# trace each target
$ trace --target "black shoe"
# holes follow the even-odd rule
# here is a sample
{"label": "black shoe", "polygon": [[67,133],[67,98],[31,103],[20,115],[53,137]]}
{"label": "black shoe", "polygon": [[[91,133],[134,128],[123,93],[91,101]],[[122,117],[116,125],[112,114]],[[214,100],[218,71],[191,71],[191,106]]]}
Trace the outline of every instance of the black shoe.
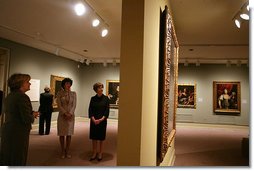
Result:
{"label": "black shoe", "polygon": [[89,160],[90,161],[92,161],[96,159],[96,157],[93,158],[92,156]]}

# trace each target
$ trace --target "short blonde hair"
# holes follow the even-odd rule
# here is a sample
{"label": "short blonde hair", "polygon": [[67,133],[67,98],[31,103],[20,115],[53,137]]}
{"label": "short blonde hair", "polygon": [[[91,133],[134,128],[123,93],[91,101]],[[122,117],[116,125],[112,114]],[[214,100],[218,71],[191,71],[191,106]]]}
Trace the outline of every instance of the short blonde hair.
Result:
{"label": "short blonde hair", "polygon": [[31,76],[27,74],[16,73],[12,75],[11,75],[8,80],[8,85],[11,91],[19,90],[24,83],[25,81],[29,81],[31,78]]}
{"label": "short blonde hair", "polygon": [[99,82],[98,82],[93,85],[93,89],[96,93],[98,89],[99,88],[101,87],[104,88],[103,84]]}

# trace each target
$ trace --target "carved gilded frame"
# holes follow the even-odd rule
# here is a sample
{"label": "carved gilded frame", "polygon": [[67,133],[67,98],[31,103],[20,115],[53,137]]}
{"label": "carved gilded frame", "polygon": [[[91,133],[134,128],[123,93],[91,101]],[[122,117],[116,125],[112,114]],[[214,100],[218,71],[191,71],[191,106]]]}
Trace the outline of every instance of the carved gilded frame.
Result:
{"label": "carved gilded frame", "polygon": [[[236,114],[236,115],[240,114],[241,110],[241,91],[240,82],[226,81],[214,81],[213,84],[213,104],[214,112],[217,114],[232,114],[232,115]],[[221,104],[221,109],[219,106],[220,97],[222,96],[223,98],[221,99],[227,99],[223,97],[224,92],[223,92],[226,88],[229,99],[228,100],[228,105],[230,106],[226,107]]]}
{"label": "carved gilded frame", "polygon": [[[189,108],[196,109],[196,84],[178,84],[177,103],[177,107],[180,108]],[[185,97],[181,97],[181,95],[185,88],[186,90],[187,88],[187,95],[186,93]]]}
{"label": "carved gilded frame", "polygon": [[51,93],[53,94],[53,108],[56,109],[57,109],[57,104],[56,100],[58,99],[56,99],[58,91],[61,90],[61,84],[62,80],[66,77],[57,76],[53,75],[51,75],[50,80]]}
{"label": "carved gilded frame", "polygon": [[161,14],[160,27],[160,39],[159,74],[159,80],[158,117],[157,145],[157,165],[162,162],[169,148],[172,144],[175,136],[176,130],[175,122],[176,120],[177,98],[178,86],[177,88],[178,72],[178,61],[179,45],[177,39],[176,34],[170,12],[166,5],[164,10]]}

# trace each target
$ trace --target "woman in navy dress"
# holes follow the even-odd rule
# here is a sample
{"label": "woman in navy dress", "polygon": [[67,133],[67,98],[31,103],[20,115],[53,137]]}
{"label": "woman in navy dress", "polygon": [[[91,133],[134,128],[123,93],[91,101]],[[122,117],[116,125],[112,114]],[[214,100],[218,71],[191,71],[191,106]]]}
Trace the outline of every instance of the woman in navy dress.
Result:
{"label": "woman in navy dress", "polygon": [[[92,141],[93,150],[93,154],[89,161],[96,160],[96,156],[98,161],[102,160],[103,142],[105,140],[106,136],[107,119],[109,115],[109,101],[108,97],[103,94],[103,84],[101,83],[97,83],[93,85],[93,88],[96,93],[96,95],[91,98],[89,108],[90,128],[90,133],[89,137]],[[97,147],[99,143],[99,150],[97,150]]]}

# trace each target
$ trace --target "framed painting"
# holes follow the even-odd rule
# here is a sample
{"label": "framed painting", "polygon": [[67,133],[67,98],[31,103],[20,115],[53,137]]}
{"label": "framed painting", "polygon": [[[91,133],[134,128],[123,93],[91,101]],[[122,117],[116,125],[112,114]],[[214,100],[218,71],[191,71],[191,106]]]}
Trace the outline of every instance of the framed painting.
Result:
{"label": "framed painting", "polygon": [[110,108],[118,108],[119,100],[119,80],[106,80],[106,95],[108,96],[110,104]]}
{"label": "framed painting", "polygon": [[196,84],[178,84],[178,100],[177,107],[180,108],[191,108],[196,109]]}
{"label": "framed painting", "polygon": [[240,86],[240,82],[232,82],[218,81],[214,81],[213,84],[213,101],[214,111],[215,113],[226,114],[240,114],[241,108],[241,94],[240,90],[241,90]]}
{"label": "framed painting", "polygon": [[61,84],[62,80],[66,77],[57,76],[53,75],[51,75],[50,82],[51,93],[53,94],[53,108],[56,109],[57,109],[57,104],[56,99],[58,91],[60,91],[62,89]]}
{"label": "framed painting", "polygon": [[164,158],[167,152],[169,147],[172,146],[173,138],[174,140],[176,130],[175,123],[177,103],[177,88],[178,66],[178,55],[179,47],[171,15],[167,6],[166,5],[163,12],[161,12],[160,19],[160,30],[159,53],[159,76],[158,99],[158,121],[157,126],[158,124],[157,135],[157,165],[160,165]]}

